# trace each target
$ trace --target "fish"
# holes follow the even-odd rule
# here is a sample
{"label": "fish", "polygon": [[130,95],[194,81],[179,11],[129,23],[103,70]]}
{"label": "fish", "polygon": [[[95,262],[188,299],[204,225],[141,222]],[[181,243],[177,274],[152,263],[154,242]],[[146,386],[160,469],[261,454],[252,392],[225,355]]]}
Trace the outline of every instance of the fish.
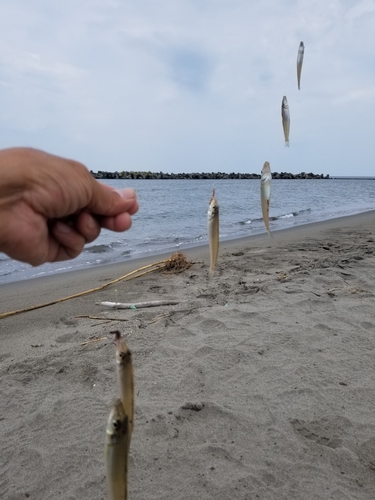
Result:
{"label": "fish", "polygon": [[301,41],[299,46],[297,60],[297,76],[298,88],[300,91],[300,83],[301,73],[304,55],[304,45],[303,41]]}
{"label": "fish", "polygon": [[269,224],[269,209],[271,193],[271,182],[272,176],[270,166],[270,162],[266,161],[262,169],[261,174],[261,201],[262,213],[265,226],[270,237],[271,235]]}
{"label": "fish", "polygon": [[207,216],[208,220],[208,233],[210,256],[210,260],[209,277],[211,278],[213,275],[217,261],[219,249],[219,206],[217,200],[215,196],[215,189],[213,189],[212,196],[210,200],[209,205]]}
{"label": "fish", "polygon": [[289,108],[287,98],[286,96],[283,96],[281,109],[282,121],[283,128],[284,132],[285,142],[285,147],[289,147],[289,137],[290,123],[290,119]]}
{"label": "fish", "polygon": [[124,410],[122,402],[119,398],[113,404],[107,421],[105,447],[105,462],[107,486],[110,500],[127,500],[127,486],[129,437],[129,422]]}
{"label": "fish", "polygon": [[134,410],[134,379],[132,363],[132,357],[131,352],[124,338],[122,337],[120,332],[117,330],[111,333],[115,333],[116,355],[116,369],[120,392],[120,398],[126,415],[128,419],[129,435],[129,447],[133,428]]}

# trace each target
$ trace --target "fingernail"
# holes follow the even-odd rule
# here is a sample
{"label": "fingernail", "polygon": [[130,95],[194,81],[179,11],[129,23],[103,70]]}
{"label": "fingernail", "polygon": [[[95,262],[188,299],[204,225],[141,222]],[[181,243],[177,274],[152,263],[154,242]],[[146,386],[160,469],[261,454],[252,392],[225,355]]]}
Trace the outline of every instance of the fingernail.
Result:
{"label": "fingernail", "polygon": [[136,196],[135,190],[131,188],[126,188],[124,189],[116,190],[117,193],[124,199],[126,199],[135,198]]}
{"label": "fingernail", "polygon": [[69,234],[72,230],[72,228],[68,225],[64,223],[60,222],[56,222],[55,225],[55,230],[63,234]]}

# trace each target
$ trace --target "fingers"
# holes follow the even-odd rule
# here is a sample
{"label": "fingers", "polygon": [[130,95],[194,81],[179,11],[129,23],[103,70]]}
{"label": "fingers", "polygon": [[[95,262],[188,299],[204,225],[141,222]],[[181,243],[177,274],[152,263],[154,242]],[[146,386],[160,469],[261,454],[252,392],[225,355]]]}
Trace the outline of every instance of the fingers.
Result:
{"label": "fingers", "polygon": [[51,234],[54,240],[52,245],[50,243],[50,252],[47,261],[52,262],[72,259],[76,257],[81,253],[86,242],[85,237],[81,234],[70,224],[60,221],[56,221],[51,228]]}
{"label": "fingers", "polygon": [[[138,212],[139,207],[136,194],[134,190],[130,188],[126,188],[121,190],[115,190],[109,186],[103,184],[99,184],[103,189],[102,193],[105,193],[105,197],[109,195],[112,202],[112,208],[105,214],[97,219],[102,227],[113,231],[120,232],[128,230],[132,224],[131,216]],[[88,207],[92,210],[92,204]]]}
{"label": "fingers", "polygon": [[127,212],[131,215],[134,215],[138,210],[137,196],[134,190],[130,188],[120,190],[116,190],[106,185],[99,182],[92,178],[93,182],[93,191],[91,200],[86,209],[95,214],[105,216],[116,216],[123,212]]}
{"label": "fingers", "polygon": [[84,238],[86,243],[89,243],[93,241],[98,237],[100,233],[101,227],[97,219],[92,215],[85,211],[83,211],[76,216],[75,225],[74,223],[75,228]]}
{"label": "fingers", "polygon": [[139,207],[136,193],[133,189],[129,188],[126,188],[121,190],[117,190],[121,197],[129,202],[129,204],[132,203],[127,211],[130,215],[133,215],[138,212]]}
{"label": "fingers", "polygon": [[84,211],[77,214],[75,218],[68,221],[58,220],[53,223],[50,228],[51,239],[50,250],[48,261],[59,261],[76,258],[82,251],[85,244],[94,241],[100,234],[101,227],[114,231],[121,232],[130,228],[132,223],[131,215],[127,212],[121,213],[117,216],[96,218],[90,213]]}
{"label": "fingers", "polygon": [[102,227],[108,229],[112,231],[120,232],[128,230],[132,224],[132,220],[130,214],[126,212],[113,217],[102,217],[100,220]]}

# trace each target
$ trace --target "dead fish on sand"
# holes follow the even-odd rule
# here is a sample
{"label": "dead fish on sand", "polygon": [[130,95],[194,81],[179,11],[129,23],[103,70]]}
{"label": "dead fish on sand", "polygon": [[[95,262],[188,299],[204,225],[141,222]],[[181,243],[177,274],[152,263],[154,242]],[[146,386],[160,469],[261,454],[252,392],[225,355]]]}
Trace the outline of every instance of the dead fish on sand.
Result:
{"label": "dead fish on sand", "polygon": [[107,424],[106,433],[105,454],[106,476],[108,491],[110,500],[127,500],[128,451],[130,439],[128,420],[123,407],[121,400],[117,400],[113,405],[111,409]]}
{"label": "dead fish on sand", "polygon": [[290,119],[289,108],[287,98],[286,96],[283,96],[281,110],[282,119],[283,131],[284,129],[285,145],[287,147],[289,147],[289,137],[290,123]]}
{"label": "dead fish on sand", "polygon": [[218,256],[219,246],[219,206],[215,196],[215,189],[213,189],[212,197],[211,197],[210,201],[207,215],[208,219],[208,232],[210,255],[210,264],[209,275],[211,278],[214,272]]}
{"label": "dead fish on sand", "polygon": [[300,83],[301,73],[304,55],[304,49],[305,49],[303,41],[301,41],[299,46],[297,60],[297,74],[298,88],[300,91]]}
{"label": "dead fish on sand", "polygon": [[269,236],[271,236],[269,225],[269,209],[271,193],[271,182],[272,176],[270,168],[270,164],[267,160],[262,168],[261,175],[261,201],[262,213],[265,226],[268,232]]}

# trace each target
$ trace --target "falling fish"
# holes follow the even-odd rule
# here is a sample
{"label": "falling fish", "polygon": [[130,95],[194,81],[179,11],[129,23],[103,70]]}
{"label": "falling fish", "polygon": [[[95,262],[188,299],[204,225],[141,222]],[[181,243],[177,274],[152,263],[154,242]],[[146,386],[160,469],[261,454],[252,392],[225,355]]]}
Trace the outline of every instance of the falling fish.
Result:
{"label": "falling fish", "polygon": [[301,41],[299,46],[297,60],[297,74],[298,88],[300,91],[300,83],[301,73],[304,55],[304,45],[303,41]]}
{"label": "falling fish", "polygon": [[127,486],[128,456],[129,442],[130,438],[129,433],[128,419],[125,413],[121,400],[117,400],[113,405],[110,412],[107,424],[106,433],[105,454],[106,476],[108,491],[110,500],[127,500]]}
{"label": "falling fish", "polygon": [[281,110],[282,119],[283,131],[284,129],[285,145],[287,147],[289,147],[289,138],[290,122],[290,118],[288,102],[286,96],[283,96]]}
{"label": "falling fish", "polygon": [[269,209],[271,193],[271,182],[272,176],[270,166],[270,162],[266,161],[262,169],[261,174],[261,201],[262,213],[265,226],[268,232],[269,236],[271,236],[269,225]]}
{"label": "falling fish", "polygon": [[208,219],[208,232],[210,255],[210,264],[209,275],[211,278],[214,272],[218,256],[219,246],[219,206],[217,201],[215,197],[215,189],[213,189],[212,197],[211,197],[210,201],[207,215]]}

